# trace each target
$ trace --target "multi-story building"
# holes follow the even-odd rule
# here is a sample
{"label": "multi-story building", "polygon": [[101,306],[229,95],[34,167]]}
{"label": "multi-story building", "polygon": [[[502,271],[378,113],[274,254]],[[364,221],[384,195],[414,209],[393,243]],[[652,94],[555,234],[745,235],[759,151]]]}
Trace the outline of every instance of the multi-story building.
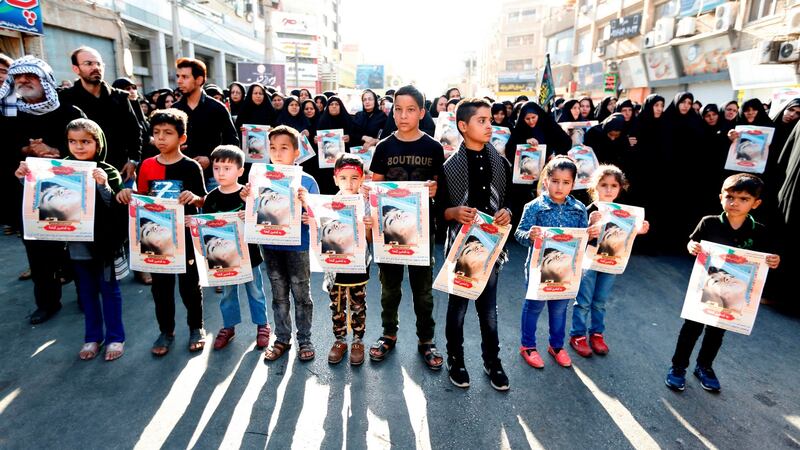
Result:
{"label": "multi-story building", "polygon": [[[273,13],[273,26],[277,35],[279,53],[283,52],[287,66],[287,89],[295,84],[294,67],[293,42],[302,42],[301,48],[309,48],[309,52],[300,55],[298,65],[300,87],[310,88],[314,91],[336,90],[338,83],[338,72],[341,61],[340,6],[341,0],[292,0],[280,2],[279,11]],[[315,71],[317,78],[314,85],[309,84]],[[302,22],[306,24],[305,31],[296,25]]]}

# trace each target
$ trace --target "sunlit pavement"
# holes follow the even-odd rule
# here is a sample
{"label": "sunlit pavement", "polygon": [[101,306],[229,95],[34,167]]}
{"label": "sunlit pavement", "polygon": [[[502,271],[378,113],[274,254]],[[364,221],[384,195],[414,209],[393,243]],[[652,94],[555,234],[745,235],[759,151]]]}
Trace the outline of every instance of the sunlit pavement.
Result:
{"label": "sunlit pavement", "polygon": [[[118,362],[80,361],[77,356],[83,338],[83,318],[76,305],[74,286],[65,286],[64,308],[53,320],[33,328],[25,317],[33,311],[32,282],[16,281],[26,262],[20,240],[6,236],[0,239],[0,395],[0,448],[345,448],[657,448],[800,448],[800,355],[797,351],[798,320],[763,307],[751,337],[728,333],[715,368],[724,388],[720,395],[708,394],[690,374],[685,393],[669,392],[663,380],[681,323],[679,316],[690,264],[684,259],[637,257],[617,283],[607,316],[607,340],[612,352],[606,357],[581,358],[571,351],[574,369],[560,368],[545,354],[546,368],[540,371],[525,366],[518,354],[524,252],[513,243],[511,263],[501,273],[499,301],[501,354],[512,385],[507,393],[494,392],[482,372],[477,320],[472,309],[465,324],[467,364],[473,383],[467,391],[452,386],[445,372],[429,372],[416,352],[413,309],[409,298],[403,300],[398,348],[381,364],[366,362],[361,368],[328,365],[326,355],[333,341],[327,297],[321,290],[321,275],[313,276],[315,307],[313,336],[318,355],[313,363],[301,363],[294,349],[279,362],[267,364],[253,347],[256,327],[250,324],[246,300],[242,300],[243,325],[237,326],[237,337],[228,348],[194,355],[186,350],[188,336],[183,306],[177,305],[177,337],[171,353],[157,360],[148,351],[158,332],[149,289],[126,279],[123,286],[126,353]],[[375,266],[368,292],[367,345],[380,335],[379,285]],[[205,290],[206,328],[214,334],[221,325],[217,293]],[[446,295],[436,292],[437,341],[443,353]],[[546,316],[540,319],[539,343],[546,342]]]}

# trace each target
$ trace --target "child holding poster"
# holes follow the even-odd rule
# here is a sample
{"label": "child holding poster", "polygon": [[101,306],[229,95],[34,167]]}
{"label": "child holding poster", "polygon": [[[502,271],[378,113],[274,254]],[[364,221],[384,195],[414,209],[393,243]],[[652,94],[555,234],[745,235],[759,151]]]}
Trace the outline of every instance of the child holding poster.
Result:
{"label": "child holding poster", "polygon": [[[566,156],[559,155],[550,160],[542,172],[541,179],[544,190],[541,195],[525,205],[521,219],[514,236],[520,244],[529,248],[525,267],[526,281],[530,275],[528,271],[533,251],[532,245],[541,235],[540,227],[588,228],[587,210],[583,204],[570,195],[577,173],[577,167],[572,159]],[[550,327],[548,352],[561,367],[571,367],[571,360],[563,347],[565,335],[566,312],[570,299],[548,300],[526,299],[522,311],[521,327],[522,331],[520,353],[524,360],[533,368],[544,368],[544,363],[537,349],[536,338],[537,322],[541,312],[547,303]],[[542,271],[549,270],[560,273],[562,260],[557,257],[558,252],[554,251],[545,256],[546,260]]]}
{"label": "child holding poster", "polygon": [[[125,334],[122,319],[122,298],[114,261],[124,255],[124,244],[127,238],[127,220],[125,208],[114,200],[114,195],[122,189],[122,179],[118,171],[105,161],[107,150],[105,136],[98,124],[88,119],[75,119],[67,125],[66,139],[70,155],[66,160],[94,161],[98,166],[91,171],[96,187],[96,193],[94,205],[94,238],[92,242],[69,242],[68,246],[76,277],[76,284],[85,319],[84,343],[79,352],[79,358],[83,360],[94,359],[99,353],[100,346],[106,345],[104,360],[113,361],[122,356],[124,351]],[[25,177],[30,171],[23,161],[15,174],[19,177]]]}
{"label": "child holding poster", "polygon": [[[429,188],[429,197],[436,197],[436,181],[444,161],[442,145],[420,130],[419,123],[425,115],[424,96],[415,87],[408,85],[397,90],[394,99],[394,119],[398,130],[380,142],[376,147],[371,166],[374,181],[426,181]],[[431,266],[408,266],[409,276],[417,322],[418,350],[431,370],[440,370],[444,362],[433,341],[434,337],[433,301],[432,288],[433,274]],[[383,336],[370,348],[370,358],[374,361],[382,361],[395,346],[399,324],[398,310],[402,295],[402,283],[404,275],[404,266],[395,264],[379,264],[380,269]],[[433,219],[429,218],[428,234],[433,237]],[[432,247],[433,239],[428,239]]]}
{"label": "child holding poster", "polygon": [[[614,285],[615,275],[590,269],[584,271],[581,280],[580,288],[573,307],[572,324],[570,332],[570,345],[581,357],[590,357],[593,351],[599,355],[606,355],[609,350],[603,335],[605,328],[604,321],[606,309],[605,304]],[[621,192],[628,189],[628,181],[625,175],[618,167],[611,165],[602,165],[592,174],[587,191],[594,202],[614,202]],[[607,247],[605,252],[611,252],[616,248],[624,248],[625,237],[632,239],[617,226],[605,230],[600,242]],[[590,225],[595,226],[602,219],[596,203],[592,203],[587,209]],[[639,234],[646,234],[649,229],[649,223],[643,220],[642,227],[635,231]],[[587,321],[591,311],[591,325],[588,330],[590,338],[587,344]]]}
{"label": "child holding poster", "polygon": [[[447,256],[463,225],[469,225],[475,220],[478,210],[493,215],[494,225],[501,226],[509,225],[511,221],[510,199],[507,195],[508,188],[513,184],[510,163],[489,144],[492,130],[491,121],[491,106],[486,100],[473,98],[463,100],[458,104],[456,112],[458,130],[463,136],[464,144],[444,164],[437,199],[448,228],[444,255]],[[499,344],[497,324],[497,281],[501,267],[509,259],[504,248],[492,267],[483,291],[475,301],[475,307],[478,313],[482,343],[483,368],[493,388],[502,391],[509,390],[509,381],[499,358]],[[463,328],[465,316],[471,300],[450,293],[448,303],[446,329],[449,379],[456,387],[469,388],[470,378],[465,366],[463,343]],[[474,253],[479,264],[489,257],[489,252],[480,253],[484,246],[478,239],[471,240],[471,235],[464,245],[466,255],[460,255],[456,266],[468,276],[472,275],[469,253]]]}
{"label": "child holding poster", "polygon": [[[687,248],[691,255],[703,254],[704,250],[700,244],[702,240],[738,248],[765,252],[769,252],[772,247],[765,227],[753,219],[749,212],[762,204],[760,198],[764,185],[761,179],[752,174],[736,174],[725,179],[719,196],[723,210],[723,214],[707,216],[702,219],[691,235]],[[721,346],[724,333],[723,329],[686,319],[680,331],[671,365],[665,380],[666,385],[673,390],[681,391],[685,389],[685,376],[696,341],[706,330],[696,362],[694,374],[700,381],[702,388],[711,392],[720,392],[721,386],[712,367],[713,362]],[[723,284],[739,281],[734,278],[723,276],[725,272],[718,272],[714,278],[718,290],[728,289]],[[777,268],[780,262],[780,256],[772,254],[766,258],[766,264],[773,269]]]}
{"label": "child holding poster", "polygon": [[[155,196],[155,192],[164,182],[182,189],[177,195],[178,202],[184,206],[184,215],[194,215],[203,204],[203,198],[206,194],[202,169],[199,163],[181,153],[180,147],[187,140],[186,131],[188,116],[178,109],[156,110],[151,116],[150,122],[155,146],[161,154],[144,160],[139,166],[136,184],[136,194]],[[199,282],[199,275],[194,267],[194,255],[193,246],[187,244],[185,259],[187,268],[186,272],[177,275],[180,295],[187,310],[187,323],[189,327],[189,352],[200,352],[205,346],[205,331],[203,327],[203,297]],[[175,318],[175,274],[152,273],[151,290],[155,304],[156,317],[159,324],[160,334],[152,346],[151,352],[157,356],[163,356],[168,353],[174,340]],[[160,232],[164,227],[160,226],[157,221],[149,221],[143,218],[140,224],[148,235]],[[121,203],[130,204],[133,192],[131,189],[122,189],[116,199]],[[154,251],[166,254],[172,250],[160,244]],[[190,230],[185,228],[185,243],[191,242]]]}
{"label": "child holding poster", "polygon": [[[262,245],[272,292],[272,305],[276,339],[271,347],[265,353],[264,358],[268,361],[275,361],[291,348],[292,321],[290,314],[291,307],[290,296],[294,299],[295,319],[297,328],[298,356],[301,361],[311,361],[315,356],[315,350],[311,340],[311,332],[313,305],[310,289],[309,226],[301,223],[301,241],[299,245]],[[294,129],[283,125],[272,129],[269,134],[269,158],[275,164],[292,165],[300,153],[299,144],[299,133]],[[301,186],[298,190],[299,201],[305,205],[305,193],[318,194],[319,189],[314,177],[302,172]],[[250,193],[249,182],[240,193],[241,199],[246,200]]]}
{"label": "child holding poster", "polygon": [[[330,307],[335,341],[328,355],[328,363],[335,364],[341,362],[347,349],[346,339],[348,330],[348,321],[353,334],[353,339],[350,348],[350,364],[355,366],[363,364],[365,348],[362,341],[365,332],[366,318],[366,289],[369,278],[369,252],[366,261],[367,266],[364,273],[326,273],[327,286],[330,299]],[[364,164],[358,156],[345,153],[338,156],[334,168],[334,181],[339,190],[338,195],[360,195],[360,189],[365,179]],[[327,240],[332,248],[339,247],[333,235],[337,233],[330,225],[320,230],[323,245]],[[366,240],[371,241],[371,233],[372,219],[369,213],[369,204],[365,201],[366,213],[363,218]],[[332,229],[326,233],[326,228]]]}
{"label": "child holding poster", "polygon": [[[234,146],[220,145],[210,155],[214,177],[218,184],[217,188],[208,193],[204,200],[203,213],[238,212],[243,220],[245,201],[239,196],[244,187],[238,183],[238,178],[243,174],[245,157],[242,151]],[[253,280],[242,284],[248,299],[251,320],[256,326],[256,348],[263,349],[268,346],[271,331],[266,312],[266,297],[263,286],[263,277],[259,267],[262,261],[260,247],[255,244],[249,244],[248,247]],[[214,350],[221,350],[235,337],[235,326],[242,322],[239,304],[239,285],[228,285],[223,287],[223,297],[219,305],[223,319],[223,328],[219,330],[214,342]]]}

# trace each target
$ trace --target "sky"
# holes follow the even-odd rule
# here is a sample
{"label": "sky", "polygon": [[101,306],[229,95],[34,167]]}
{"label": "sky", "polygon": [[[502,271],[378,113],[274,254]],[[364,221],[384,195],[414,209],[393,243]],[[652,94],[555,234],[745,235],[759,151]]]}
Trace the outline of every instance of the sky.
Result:
{"label": "sky", "polygon": [[365,64],[387,64],[387,75],[399,75],[406,82],[413,82],[425,92],[443,92],[452,78],[464,73],[465,61],[470,55],[475,56],[488,38],[492,30],[492,24],[499,13],[501,1],[453,0],[342,0],[340,24],[342,44],[358,44]]}

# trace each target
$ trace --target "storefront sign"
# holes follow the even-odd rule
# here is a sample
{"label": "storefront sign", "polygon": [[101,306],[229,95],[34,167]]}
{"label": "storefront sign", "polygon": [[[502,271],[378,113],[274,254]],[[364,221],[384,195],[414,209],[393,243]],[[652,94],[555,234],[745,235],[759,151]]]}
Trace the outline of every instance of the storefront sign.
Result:
{"label": "storefront sign", "polygon": [[678,52],[680,56],[685,76],[689,76],[710,73],[717,73],[728,69],[727,57],[732,51],[730,40],[727,34],[721,36],[684,45],[678,46]]}
{"label": "storefront sign", "polygon": [[274,86],[282,92],[285,91],[285,78],[286,73],[284,64],[272,64],[250,63],[239,62],[237,65],[237,75],[236,79],[244,83],[249,83],[258,82],[268,86]]}
{"label": "storefront sign", "polygon": [[624,17],[619,19],[614,19],[610,21],[610,39],[611,41],[633,37],[639,35],[642,16],[641,12],[633,15]]}
{"label": "storefront sign", "polygon": [[668,47],[645,53],[644,56],[648,79],[651,81],[656,81],[674,79],[678,78],[677,63],[671,47]]}
{"label": "storefront sign", "polygon": [[619,75],[615,73],[608,73],[604,75],[604,93],[609,94],[614,94],[617,92],[618,86]]}
{"label": "storefront sign", "polygon": [[0,28],[4,28],[25,33],[43,35],[43,24],[39,0],[6,0],[0,2]]}
{"label": "storefront sign", "polygon": [[356,88],[363,89],[384,89],[384,65],[358,65],[356,71]]}
{"label": "storefront sign", "polygon": [[578,89],[583,90],[596,90],[603,89],[604,85],[604,78],[603,63],[601,62],[585,65],[578,67]]}
{"label": "storefront sign", "polygon": [[679,10],[678,17],[684,17],[697,15],[697,14],[715,10],[716,7],[727,2],[727,0],[679,0]]}
{"label": "storefront sign", "polygon": [[309,15],[281,12],[272,12],[272,24],[277,33],[281,33],[302,34],[315,36],[318,34],[316,17]]}
{"label": "storefront sign", "polygon": [[622,60],[619,65],[620,83],[620,88],[625,89],[629,89],[647,86],[647,73],[641,54],[633,57]]}
{"label": "storefront sign", "polygon": [[498,91],[503,93],[534,92],[536,89],[536,72],[503,72],[498,75]]}
{"label": "storefront sign", "polygon": [[789,64],[754,64],[758,54],[757,49],[752,49],[729,54],[726,58],[729,66],[729,72],[732,88],[736,90],[794,86],[800,84],[800,74],[797,74],[794,66]]}

